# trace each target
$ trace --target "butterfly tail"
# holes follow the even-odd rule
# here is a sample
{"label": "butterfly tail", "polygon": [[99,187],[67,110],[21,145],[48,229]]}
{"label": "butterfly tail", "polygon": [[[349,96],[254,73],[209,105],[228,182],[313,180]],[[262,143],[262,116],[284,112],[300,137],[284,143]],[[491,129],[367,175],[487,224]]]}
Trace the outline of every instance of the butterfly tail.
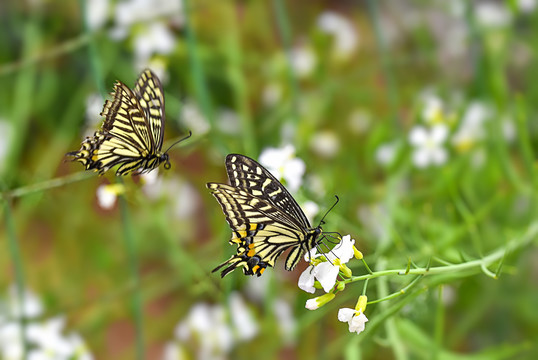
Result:
{"label": "butterfly tail", "polygon": [[267,264],[263,262],[257,257],[249,257],[245,255],[236,254],[228,260],[211,271],[215,272],[226,266],[221,273],[221,278],[225,277],[228,274],[237,268],[242,266],[245,275],[251,275],[261,276],[265,270],[267,266]]}

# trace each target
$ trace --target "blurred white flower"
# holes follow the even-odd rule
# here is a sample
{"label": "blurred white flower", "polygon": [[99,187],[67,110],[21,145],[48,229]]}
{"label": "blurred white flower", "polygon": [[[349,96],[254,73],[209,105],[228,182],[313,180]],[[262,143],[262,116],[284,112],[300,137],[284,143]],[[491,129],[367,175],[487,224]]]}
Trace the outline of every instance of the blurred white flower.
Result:
{"label": "blurred white flower", "polygon": [[189,358],[185,353],[181,345],[174,341],[170,341],[165,344],[163,352],[162,360],[185,360],[189,359]]}
{"label": "blurred white flower", "polygon": [[150,58],[154,54],[168,54],[172,52],[175,46],[175,36],[166,25],[160,22],[155,22],[148,25],[144,31],[137,34],[134,40],[136,57],[140,61],[145,61]]}
{"label": "blurred white flower", "polygon": [[316,310],[327,303],[334,299],[335,295],[334,293],[328,293],[318,297],[307,300],[305,306],[308,310]]}
{"label": "blurred white flower", "polygon": [[108,210],[113,208],[116,202],[118,195],[122,194],[125,190],[124,185],[120,184],[103,184],[98,187],[96,193],[98,204],[102,209]]}
{"label": "blurred white flower", "polygon": [[13,140],[14,130],[12,124],[4,119],[0,118],[0,174],[4,169],[6,163],[5,159],[6,159],[10,149]]}
{"label": "blurred white flower", "polygon": [[192,307],[186,320],[177,325],[175,333],[178,339],[187,342],[198,341],[198,359],[213,359],[220,358],[227,354],[233,347],[234,343],[232,330],[226,321],[226,311],[222,306],[218,305],[212,306],[205,303],[198,303]]}
{"label": "blurred white flower", "polygon": [[280,84],[276,83],[269,83],[263,88],[262,93],[262,101],[264,105],[268,107],[275,106],[282,98],[282,87]]}
{"label": "blurred white flower", "polygon": [[[93,359],[82,338],[77,333],[71,333],[66,336],[61,334],[66,320],[61,316],[49,319],[41,320],[36,319],[43,311],[40,299],[30,291],[26,289],[22,306],[26,319],[25,333],[24,337],[28,345],[27,358],[33,360],[46,359],[69,360],[89,360]],[[24,343],[22,339],[22,330],[19,322],[3,320],[5,314],[7,319],[12,318],[17,319],[21,316],[20,305],[13,305],[18,302],[12,286],[9,292],[9,298],[4,307],[0,302],[0,311],[7,313],[0,313],[0,359],[18,360],[23,358]]]}
{"label": "blurred white flower", "polygon": [[259,162],[279,180],[285,179],[286,186],[292,193],[298,190],[302,183],[302,178],[306,168],[305,163],[300,159],[295,156],[295,149],[293,145],[289,144],[281,148],[265,148],[259,156]]}
{"label": "blurred white flower", "polygon": [[223,133],[233,135],[239,134],[241,130],[241,126],[240,119],[239,115],[234,111],[229,109],[223,109],[218,112],[217,117],[216,124],[219,130]]}
{"label": "blurred white flower", "polygon": [[379,240],[388,239],[388,225],[385,220],[389,217],[388,212],[386,206],[381,203],[373,203],[375,204],[364,205],[360,205],[357,212],[358,218],[364,228],[372,235]]}
{"label": "blurred white flower", "polygon": [[263,277],[254,277],[250,276],[246,279],[245,290],[245,295],[252,301],[256,301],[260,303],[266,300],[267,293],[269,289],[269,286],[273,280],[272,278],[274,272],[265,272]]}
{"label": "blurred white flower", "polygon": [[201,110],[195,102],[191,100],[186,100],[181,107],[180,118],[185,127],[189,129],[195,134],[201,136],[205,134],[210,130],[210,126],[209,122],[203,114]]}
{"label": "blurred white flower", "polygon": [[259,328],[247,305],[239,293],[233,292],[230,296],[230,311],[231,319],[235,329],[235,333],[238,340],[243,341],[249,340],[253,338],[258,334]]}
{"label": "blurred white flower", "polygon": [[433,124],[437,123],[442,122],[443,116],[443,103],[441,99],[434,95],[430,94],[424,96],[423,100],[422,117],[425,122],[429,124]]}
{"label": "blurred white flower", "polygon": [[[19,318],[23,316],[29,319],[35,318],[43,314],[43,305],[40,299],[33,291],[26,289],[23,292],[23,300],[19,299],[19,296],[16,285],[11,285],[8,290],[8,300],[6,304],[6,312],[15,318]],[[2,303],[0,300],[0,309],[2,309]]]}
{"label": "blurred white flower", "polygon": [[316,65],[317,60],[315,54],[310,48],[303,45],[300,45],[291,50],[289,55],[292,69],[297,77],[302,78],[308,77],[313,71]]}
{"label": "blurred white flower", "polygon": [[454,304],[455,301],[457,297],[456,291],[454,287],[450,285],[443,285],[442,287],[441,300],[442,303],[449,306],[453,304]]}
{"label": "blurred white flower", "polygon": [[288,302],[281,298],[278,298],[274,301],[273,308],[274,313],[280,332],[282,338],[285,343],[289,344],[293,342],[296,328],[296,321],[293,315],[293,311],[291,306]]}
{"label": "blurred white flower", "polygon": [[311,224],[312,224],[314,217],[318,214],[320,209],[318,205],[314,202],[309,200],[302,203],[301,207],[304,213]]}
{"label": "blurred white flower", "polygon": [[375,152],[375,157],[377,162],[381,165],[386,166],[391,165],[395,158],[397,150],[397,145],[394,141],[393,143],[385,143],[378,146]]}
{"label": "blurred white flower", "polygon": [[169,17],[173,17],[177,21],[182,22],[183,16],[182,1],[170,0],[129,0],[120,2],[116,5],[115,20],[117,25],[121,27],[127,27],[135,23],[147,22],[164,16]]}
{"label": "blurred white flower", "polygon": [[413,163],[419,168],[424,168],[432,164],[437,165],[442,165],[448,160],[448,154],[443,145],[448,135],[448,127],[442,124],[438,124],[429,129],[422,126],[416,126],[409,132],[409,142],[414,147],[413,154]]}
{"label": "blurred white flower", "polygon": [[354,332],[360,334],[365,328],[365,324],[368,320],[366,316],[360,311],[356,311],[355,309],[347,308],[341,308],[338,313],[338,320],[342,322],[348,322],[349,326],[349,332]]}
{"label": "blurred white flower", "polygon": [[[330,292],[334,286],[342,265],[347,263],[354,255],[353,247],[355,240],[351,239],[350,235],[345,235],[337,245],[330,251],[325,254],[317,254],[317,249],[313,248],[308,254],[305,254],[305,261],[312,263],[301,275],[298,282],[298,287],[306,292],[315,293],[314,283],[316,278],[326,293]],[[314,261],[314,259],[323,257],[328,261]]]}
{"label": "blurred white flower", "polygon": [[352,112],[349,117],[348,124],[349,122],[349,127],[352,132],[356,134],[365,134],[370,127],[372,120],[370,113],[369,114],[366,110],[358,109]]}
{"label": "blurred white flower", "polygon": [[316,133],[312,138],[310,142],[310,147],[312,151],[321,156],[327,158],[333,158],[338,153],[340,146],[340,141],[334,132],[327,130]]}
{"label": "blurred white flower", "polygon": [[517,0],[516,3],[520,11],[526,13],[531,13],[535,10],[537,5],[537,1],[535,0]]}
{"label": "blurred white flower", "polygon": [[349,57],[356,50],[358,43],[358,34],[351,22],[345,17],[335,12],[327,11],[322,13],[318,19],[318,27],[324,32],[334,36],[334,47],[335,55],[344,59]]}
{"label": "blurred white flower", "polygon": [[461,119],[460,124],[458,128],[453,135],[451,141],[455,148],[460,151],[465,151],[471,148],[475,143],[483,138],[485,134],[484,127],[484,122],[488,120],[492,113],[491,109],[485,104],[474,100],[467,108]]}
{"label": "blurred white flower", "polygon": [[196,206],[199,202],[199,193],[190,182],[184,180],[177,176],[163,177],[158,175],[158,169],[149,173],[141,175],[144,183],[142,190],[149,199],[156,200],[163,198],[170,200],[168,202],[173,209],[174,218],[183,219],[190,217],[196,210]]}
{"label": "blurred white flower", "polygon": [[517,130],[513,120],[507,117],[505,117],[504,119],[503,117],[501,124],[503,136],[506,141],[510,143],[513,142],[516,138],[517,134]]}
{"label": "blurred white flower", "polygon": [[477,22],[480,26],[487,28],[494,28],[505,27],[510,25],[512,18],[511,14],[502,2],[494,2],[490,1],[482,2],[475,2],[475,14]]}
{"label": "blurred white flower", "polygon": [[85,116],[86,122],[86,130],[84,135],[87,136],[93,135],[97,127],[101,122],[102,118],[100,114],[102,110],[104,102],[103,98],[100,94],[96,93],[92,93],[87,96],[86,101]]}
{"label": "blurred white flower", "polygon": [[86,8],[86,19],[88,26],[91,30],[97,30],[103,26],[106,22],[108,18],[109,6],[109,0],[93,0],[85,2]]}

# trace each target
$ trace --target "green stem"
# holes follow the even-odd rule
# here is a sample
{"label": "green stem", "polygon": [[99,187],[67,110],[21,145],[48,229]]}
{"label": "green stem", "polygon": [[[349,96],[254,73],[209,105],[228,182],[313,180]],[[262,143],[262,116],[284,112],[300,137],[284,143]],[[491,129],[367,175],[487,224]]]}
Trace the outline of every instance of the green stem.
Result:
{"label": "green stem", "polygon": [[497,261],[502,259],[505,255],[505,253],[509,253],[528,245],[538,234],[538,222],[534,222],[529,227],[526,233],[522,236],[509,242],[503,247],[498,249],[494,252],[484,258],[463,263],[436,267],[408,269],[399,269],[378,271],[373,273],[359,276],[355,276],[344,281],[346,284],[349,283],[386,276],[395,275],[433,275],[438,274],[460,272],[474,268],[479,268],[486,267]]}
{"label": "green stem", "polygon": [[291,30],[285,6],[283,0],[273,0],[273,6],[276,17],[278,30],[288,62],[288,65],[286,69],[286,75],[290,89],[291,108],[290,115],[295,127],[299,121],[299,110],[298,112],[299,104],[299,85],[296,77],[293,71],[291,55],[292,48],[291,41]]}
{"label": "green stem", "polygon": [[90,178],[96,174],[92,172],[83,171],[65,176],[48,180],[42,182],[20,187],[15,189],[3,192],[0,195],[0,199],[6,200],[10,198],[16,198],[25,196],[51,189],[59,187],[72,183],[84,180]]}
{"label": "green stem", "polygon": [[7,201],[4,201],[4,214],[6,226],[6,232],[10,256],[14,264],[17,298],[18,306],[20,310],[20,317],[18,320],[20,324],[20,335],[23,342],[23,359],[27,359],[28,348],[28,344],[26,336],[26,318],[24,302],[25,292],[24,294],[25,284],[25,278],[22,258],[19,247],[11,211],[11,207]]}
{"label": "green stem", "polygon": [[[119,204],[124,235],[124,239],[127,255],[131,281],[134,286],[131,302],[132,311],[135,319],[136,335],[136,345],[137,359],[141,360],[145,358],[143,326],[143,303],[140,286],[140,276],[138,270],[138,265],[135,240],[127,205],[125,197],[122,195],[119,196]],[[123,184],[123,181],[119,177],[119,183]]]}

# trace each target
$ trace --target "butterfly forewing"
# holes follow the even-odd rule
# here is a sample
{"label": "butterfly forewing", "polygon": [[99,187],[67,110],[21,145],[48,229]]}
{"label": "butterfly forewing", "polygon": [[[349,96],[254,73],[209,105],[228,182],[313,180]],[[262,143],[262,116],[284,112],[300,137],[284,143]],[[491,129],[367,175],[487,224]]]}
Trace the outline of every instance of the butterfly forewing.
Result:
{"label": "butterfly forewing", "polygon": [[317,244],[317,239],[321,231],[320,227],[311,229],[305,215],[295,201],[283,186],[265,169],[255,161],[242,155],[232,154],[227,156],[226,166],[232,186],[208,182],[208,187],[216,198],[220,205],[232,230],[232,237],[229,243],[238,245],[237,253],[213,271],[225,267],[221,273],[223,277],[236,268],[242,266],[245,274],[250,275],[261,275],[267,266],[273,267],[278,257],[287,249],[291,249],[285,263],[285,268],[292,271],[304,253]]}
{"label": "butterfly forewing", "polygon": [[157,149],[161,149],[163,143],[164,137],[165,109],[164,94],[160,80],[149,70],[143,71],[138,79],[134,89],[135,94],[138,99],[140,106],[143,110],[153,137],[152,142]]}
{"label": "butterfly forewing", "polygon": [[298,227],[310,228],[311,226],[303,211],[285,187],[267,170],[255,161],[243,155],[237,154],[229,154],[226,158],[226,168],[231,184],[236,187],[241,188],[253,195],[262,198],[289,216],[290,221],[298,223]]}

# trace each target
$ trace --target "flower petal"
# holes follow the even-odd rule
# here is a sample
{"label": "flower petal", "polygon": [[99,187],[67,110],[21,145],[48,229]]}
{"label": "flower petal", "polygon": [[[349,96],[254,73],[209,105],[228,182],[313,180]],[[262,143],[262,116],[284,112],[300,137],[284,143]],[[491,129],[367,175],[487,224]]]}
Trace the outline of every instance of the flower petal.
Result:
{"label": "flower petal", "polygon": [[438,125],[433,126],[431,130],[431,141],[435,143],[436,144],[442,144],[446,139],[448,135],[448,129],[446,125],[442,124],[438,124]]}
{"label": "flower petal", "polygon": [[365,328],[365,324],[368,320],[366,316],[361,312],[359,315],[353,317],[349,323],[349,331],[351,332],[355,332],[359,335]]}
{"label": "flower petal", "polygon": [[428,134],[426,129],[422,126],[414,126],[416,127],[412,128],[409,134],[409,141],[412,145],[416,146],[420,146],[426,142],[428,138]]}
{"label": "flower petal", "polygon": [[413,153],[413,162],[416,167],[420,168],[424,168],[428,166],[430,162],[430,153],[428,149],[424,148],[418,148],[420,149],[416,149]]}
{"label": "flower petal", "polygon": [[338,320],[342,322],[347,322],[351,320],[355,314],[355,310],[354,309],[346,308],[340,308],[338,314]]}
{"label": "flower petal", "polygon": [[309,266],[301,275],[298,281],[298,287],[304,291],[310,293],[314,293],[315,291],[314,285],[315,279],[315,273],[314,268],[313,266]]}
{"label": "flower petal", "polygon": [[323,288],[326,293],[330,292],[334,285],[336,281],[337,276],[339,272],[339,267],[335,266],[328,262],[323,262],[315,267],[315,276],[319,281]]}
{"label": "flower petal", "polygon": [[[350,235],[345,235],[342,239],[339,244],[334,247],[331,252],[333,254],[341,260],[339,261],[343,264],[347,263],[354,255],[353,246],[356,240],[352,240]],[[327,254],[328,255],[331,253]]]}

